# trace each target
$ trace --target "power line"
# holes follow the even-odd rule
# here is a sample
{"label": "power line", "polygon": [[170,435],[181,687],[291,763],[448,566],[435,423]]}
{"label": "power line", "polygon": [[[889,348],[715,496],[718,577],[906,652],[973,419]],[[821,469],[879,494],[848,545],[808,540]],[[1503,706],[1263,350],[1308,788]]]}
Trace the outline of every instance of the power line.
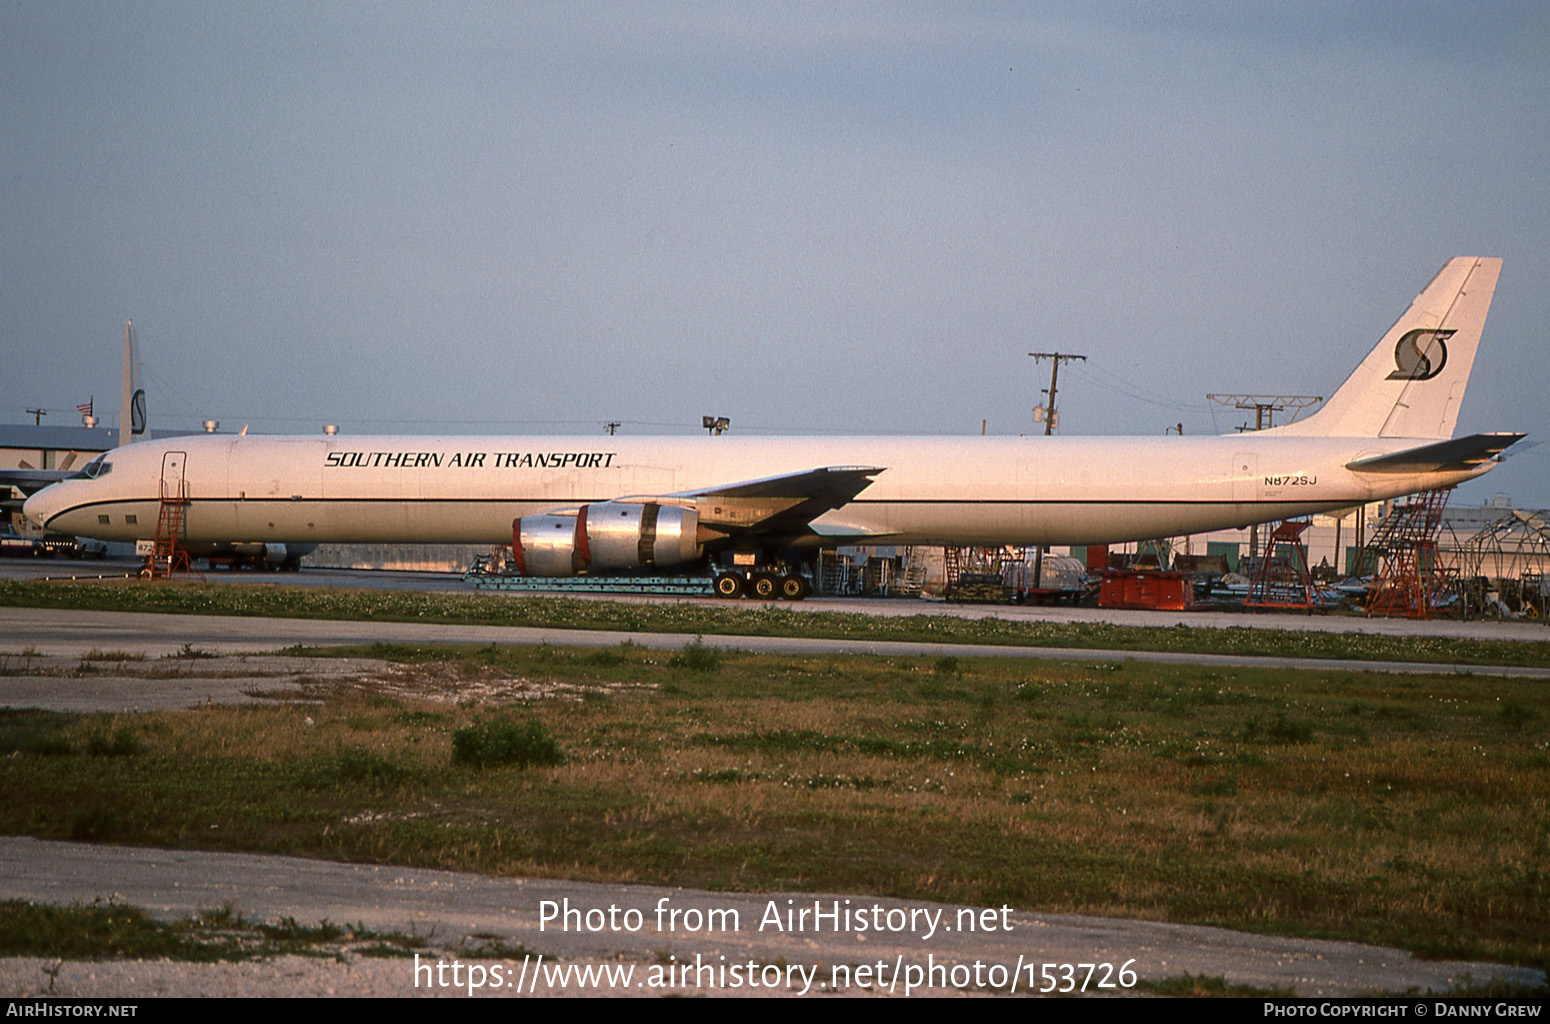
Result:
{"label": "power line", "polygon": [[[1080,368],[1072,367],[1068,370],[1078,378],[1094,386],[1121,395],[1134,401],[1172,410],[1188,410],[1196,413],[1202,409],[1200,405],[1167,400],[1155,394],[1148,395],[1137,385],[1123,378],[1097,367],[1089,368],[1092,372],[1087,372]],[[1093,374],[1108,378],[1114,383],[1108,383]]]}

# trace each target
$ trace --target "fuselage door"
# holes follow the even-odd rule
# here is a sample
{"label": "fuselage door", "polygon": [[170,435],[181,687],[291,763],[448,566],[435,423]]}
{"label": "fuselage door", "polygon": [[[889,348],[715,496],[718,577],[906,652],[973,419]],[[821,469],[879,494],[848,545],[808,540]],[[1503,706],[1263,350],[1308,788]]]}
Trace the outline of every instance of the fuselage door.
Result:
{"label": "fuselage door", "polygon": [[163,499],[188,497],[185,476],[186,452],[166,452],[163,459],[161,479],[161,495]]}

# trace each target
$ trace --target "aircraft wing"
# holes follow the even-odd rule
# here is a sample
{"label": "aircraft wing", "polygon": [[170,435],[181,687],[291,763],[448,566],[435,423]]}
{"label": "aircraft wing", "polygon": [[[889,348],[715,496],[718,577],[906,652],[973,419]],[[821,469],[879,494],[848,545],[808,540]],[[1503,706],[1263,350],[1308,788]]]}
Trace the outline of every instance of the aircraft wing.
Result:
{"label": "aircraft wing", "polygon": [[670,497],[692,503],[702,524],[715,530],[770,535],[794,535],[812,532],[811,521],[850,502],[872,482],[874,477],[885,470],[881,467],[823,467],[803,472],[680,493]]}
{"label": "aircraft wing", "polygon": [[1348,469],[1363,473],[1416,473],[1466,470],[1475,468],[1491,460],[1526,435],[1521,433],[1485,433],[1443,441],[1384,455],[1359,459],[1346,464]]}
{"label": "aircraft wing", "polygon": [[50,484],[68,479],[82,478],[86,475],[82,471],[65,469],[43,470],[25,467],[16,469],[0,469],[0,487],[9,486],[29,495]]}

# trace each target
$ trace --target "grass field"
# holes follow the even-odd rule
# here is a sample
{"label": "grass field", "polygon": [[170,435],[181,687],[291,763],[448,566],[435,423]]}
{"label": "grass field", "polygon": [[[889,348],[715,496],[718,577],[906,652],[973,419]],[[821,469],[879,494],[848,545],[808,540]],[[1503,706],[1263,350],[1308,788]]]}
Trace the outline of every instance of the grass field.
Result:
{"label": "grass field", "polygon": [[[1550,950],[1550,705],[1543,682],[1471,677],[1053,663],[1012,659],[770,656],[723,652],[696,644],[671,655],[627,646],[588,651],[547,647],[373,648],[350,651],[397,662],[392,684],[337,685],[317,693],[321,703],[95,716],[0,712],[0,831],[52,838],[267,852],[528,875],[725,888],[836,891],[1146,918],[1392,944],[1429,955],[1479,957],[1544,967]],[[526,697],[479,704],[458,699],[495,680],[524,691]]]}
{"label": "grass field", "polygon": [[117,581],[0,581],[0,605],[137,612],[544,627],[706,635],[812,637],[841,639],[1251,655],[1475,665],[1550,666],[1550,629],[1525,625],[1535,639],[1520,641],[1477,640],[1436,636],[1390,636],[1361,633],[1326,633],[1250,628],[1130,627],[1098,622],[1066,623],[961,618],[928,613],[897,617],[802,610],[753,603],[696,601],[653,603],[576,600],[566,598],[273,586],[225,586],[121,580]]}

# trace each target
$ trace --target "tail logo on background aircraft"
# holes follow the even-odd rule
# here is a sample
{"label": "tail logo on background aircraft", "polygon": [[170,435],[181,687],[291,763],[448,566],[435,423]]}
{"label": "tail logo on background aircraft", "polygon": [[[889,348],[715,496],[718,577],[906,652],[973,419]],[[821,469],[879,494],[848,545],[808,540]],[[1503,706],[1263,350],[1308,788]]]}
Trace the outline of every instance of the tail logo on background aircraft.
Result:
{"label": "tail logo on background aircraft", "polygon": [[1444,341],[1457,331],[1450,329],[1416,329],[1408,332],[1399,339],[1395,351],[1397,369],[1388,376],[1388,380],[1429,380],[1441,373],[1447,361],[1447,349]]}

